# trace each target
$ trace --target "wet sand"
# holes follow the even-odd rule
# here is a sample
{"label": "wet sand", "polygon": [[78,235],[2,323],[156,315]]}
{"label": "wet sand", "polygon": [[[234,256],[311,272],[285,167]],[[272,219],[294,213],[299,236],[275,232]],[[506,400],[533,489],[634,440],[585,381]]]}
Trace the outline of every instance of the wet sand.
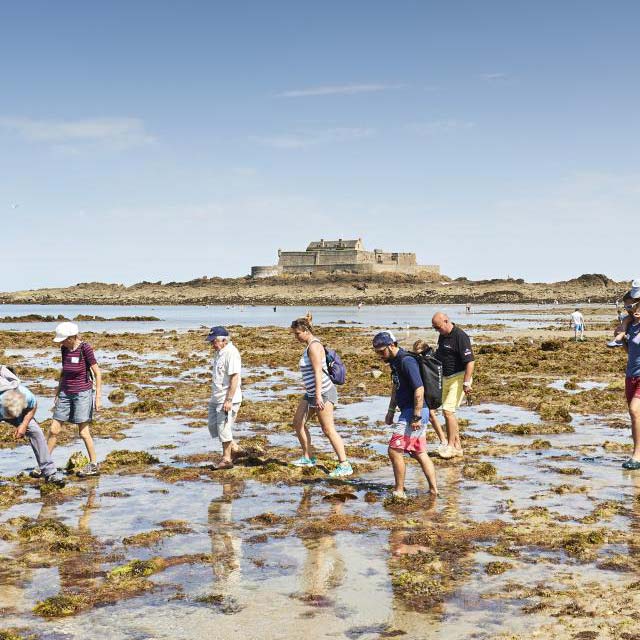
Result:
{"label": "wet sand", "polygon": [[[622,388],[625,353],[605,348],[606,333],[588,333],[587,342],[576,343],[549,318],[544,329],[474,329],[477,357],[474,406],[461,408],[465,459],[435,460],[441,496],[433,501],[416,464],[409,462],[407,504],[388,499],[393,476],[385,455],[388,434],[382,424],[390,378],[369,347],[371,328],[323,326],[316,333],[341,353],[349,369],[336,419],[357,473],[341,482],[326,477],[336,462],[316,424],[311,429],[321,456],[318,468],[304,471],[285,464],[300,455],[290,421],[301,390],[296,368],[301,349],[285,328],[233,328],[234,340],[244,356],[245,397],[236,434],[247,452],[233,470],[218,472],[209,467],[221,457],[205,426],[210,372],[202,331],[85,335],[97,350],[110,398],[93,428],[103,475],[90,481],[70,477],[66,489],[46,489],[23,473],[34,465],[29,446],[11,441],[11,430],[0,426],[0,638],[185,638],[325,638],[633,638],[640,596],[637,532],[640,525],[640,473],[621,470],[631,442]],[[0,332],[4,357],[40,397],[39,416],[46,426],[60,358],[41,332]],[[60,468],[83,446],[70,427],[53,455]],[[418,335],[434,340],[432,331],[408,330],[397,335],[406,347]]]}

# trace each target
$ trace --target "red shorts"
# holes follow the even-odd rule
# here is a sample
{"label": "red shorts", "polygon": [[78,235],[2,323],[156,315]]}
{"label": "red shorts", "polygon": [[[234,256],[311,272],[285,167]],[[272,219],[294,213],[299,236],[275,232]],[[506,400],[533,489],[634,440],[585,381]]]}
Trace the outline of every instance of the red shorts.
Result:
{"label": "red shorts", "polygon": [[633,398],[640,398],[640,377],[625,377],[625,391],[627,403],[631,402]]}
{"label": "red shorts", "polygon": [[389,448],[401,450],[406,453],[415,453],[419,454],[427,451],[427,445],[424,433],[420,436],[413,436],[395,433],[391,437],[388,445]]}

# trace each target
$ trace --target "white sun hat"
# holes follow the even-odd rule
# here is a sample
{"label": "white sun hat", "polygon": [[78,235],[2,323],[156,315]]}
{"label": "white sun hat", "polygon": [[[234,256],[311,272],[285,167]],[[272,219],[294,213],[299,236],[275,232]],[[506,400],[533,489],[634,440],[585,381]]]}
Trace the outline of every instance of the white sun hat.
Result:
{"label": "white sun hat", "polygon": [[54,342],[58,343],[62,342],[69,337],[76,336],[79,332],[78,325],[72,322],[61,322],[56,328],[56,334],[53,340]]}
{"label": "white sun hat", "polygon": [[632,281],[631,285],[631,289],[629,293],[630,296],[635,299],[636,298],[640,297],[640,278],[637,278]]}

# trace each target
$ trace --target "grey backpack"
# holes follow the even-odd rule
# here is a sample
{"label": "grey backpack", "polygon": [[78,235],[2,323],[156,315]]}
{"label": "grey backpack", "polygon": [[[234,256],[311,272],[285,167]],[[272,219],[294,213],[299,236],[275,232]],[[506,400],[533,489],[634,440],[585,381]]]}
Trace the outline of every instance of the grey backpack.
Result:
{"label": "grey backpack", "polygon": [[13,371],[4,365],[0,365],[0,393],[10,390],[16,389],[19,385],[20,381]]}

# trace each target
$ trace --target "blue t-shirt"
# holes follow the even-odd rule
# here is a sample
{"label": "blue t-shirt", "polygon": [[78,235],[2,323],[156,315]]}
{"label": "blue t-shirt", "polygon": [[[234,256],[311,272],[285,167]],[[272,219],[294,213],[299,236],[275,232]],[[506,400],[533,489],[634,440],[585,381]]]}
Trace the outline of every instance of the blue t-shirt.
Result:
{"label": "blue t-shirt", "polygon": [[414,393],[417,388],[424,387],[418,364],[415,359],[403,349],[399,349],[397,356],[389,363],[392,370],[392,378],[395,389],[396,402],[401,411],[414,407]]}
{"label": "blue t-shirt", "polygon": [[640,323],[636,324],[630,324],[627,330],[628,358],[626,373],[627,377],[640,377]]}
{"label": "blue t-shirt", "polygon": [[[5,416],[4,409],[0,401],[0,419],[5,421],[14,426],[18,426],[21,424],[25,414],[36,406],[37,401],[35,395],[24,385],[21,384],[15,389],[25,396],[27,404],[21,416],[14,418],[9,418]],[[0,397],[6,392],[1,392]]]}

